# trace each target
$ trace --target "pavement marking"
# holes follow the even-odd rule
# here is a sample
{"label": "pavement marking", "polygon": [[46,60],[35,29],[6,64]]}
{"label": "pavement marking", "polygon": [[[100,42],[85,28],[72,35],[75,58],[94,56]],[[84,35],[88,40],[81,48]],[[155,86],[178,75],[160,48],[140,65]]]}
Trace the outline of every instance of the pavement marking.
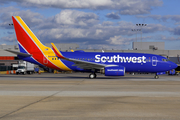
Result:
{"label": "pavement marking", "polygon": [[0,96],[51,96],[66,97],[96,97],[100,96],[98,97],[116,96],[114,97],[123,96],[132,96],[149,97],[180,97],[180,92],[155,92],[157,91],[149,92],[145,92],[135,91],[131,92],[125,91],[127,92],[111,91],[66,91],[60,90],[62,91],[0,91]]}
{"label": "pavement marking", "polygon": [[[54,96],[59,93],[63,92],[63,90],[59,90],[61,91],[0,91],[0,97],[1,95],[4,96],[8,95],[13,96],[15,96],[13,95],[18,96],[23,96],[21,95],[25,96],[29,96],[28,95],[32,96],[32,94],[35,95],[39,95],[37,96],[43,95],[47,96],[39,100],[28,104],[13,111],[6,114],[2,116],[0,116],[0,119],[2,119],[10,115],[23,109],[35,104],[40,102],[53,96]],[[64,89],[71,89],[73,86],[78,85],[79,85],[83,82],[85,81],[83,80],[82,80],[76,84],[74,84]],[[38,94],[39,93],[41,94]]]}

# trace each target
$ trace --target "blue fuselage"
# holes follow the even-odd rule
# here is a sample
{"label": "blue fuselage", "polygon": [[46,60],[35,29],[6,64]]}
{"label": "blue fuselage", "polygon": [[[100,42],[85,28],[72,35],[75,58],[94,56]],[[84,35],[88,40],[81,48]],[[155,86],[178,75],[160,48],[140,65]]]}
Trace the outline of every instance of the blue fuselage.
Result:
{"label": "blue fuselage", "polygon": [[[125,71],[128,72],[152,72],[150,73],[162,72],[170,70],[176,68],[177,66],[176,64],[170,61],[169,62],[167,58],[161,56],[152,54],[136,53],[110,53],[104,52],[106,53],[96,52],[61,52],[63,55],[64,56],[68,58],[86,61],[100,64],[111,65],[116,65],[125,67]],[[63,60],[62,61],[66,66],[75,71],[84,71],[84,70],[76,66],[73,66],[74,63],[69,61]]]}

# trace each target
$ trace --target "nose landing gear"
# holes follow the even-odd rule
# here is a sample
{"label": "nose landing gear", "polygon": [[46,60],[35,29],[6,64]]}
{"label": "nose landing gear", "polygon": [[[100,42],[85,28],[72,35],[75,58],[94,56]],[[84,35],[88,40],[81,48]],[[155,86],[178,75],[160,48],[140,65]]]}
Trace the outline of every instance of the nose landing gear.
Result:
{"label": "nose landing gear", "polygon": [[154,77],[155,79],[159,79],[158,73],[156,73]]}
{"label": "nose landing gear", "polygon": [[160,77],[157,75],[155,75],[154,78],[157,79]]}

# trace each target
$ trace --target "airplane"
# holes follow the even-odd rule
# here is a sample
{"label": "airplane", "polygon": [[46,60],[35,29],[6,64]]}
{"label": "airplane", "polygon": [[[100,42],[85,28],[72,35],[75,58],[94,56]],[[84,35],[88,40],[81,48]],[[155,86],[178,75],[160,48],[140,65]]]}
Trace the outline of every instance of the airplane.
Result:
{"label": "airplane", "polygon": [[[73,71],[86,72],[90,73],[88,77],[92,79],[97,77],[97,73],[101,73],[105,75],[106,76],[124,76],[126,71],[127,72],[152,73],[155,73],[155,79],[157,79],[160,77],[158,75],[162,73],[176,68],[177,66],[176,64],[170,61],[165,57],[157,55],[152,54],[138,53],[128,53],[106,52],[95,52],[73,51],[69,52],[59,51],[57,47],[52,43],[51,42],[52,48],[43,45],[21,18],[20,16],[12,16],[13,23],[18,43],[20,51],[21,52],[14,52],[21,59],[41,66],[45,66],[52,69],[64,71]],[[9,50],[9,52],[13,52],[13,51]]]}

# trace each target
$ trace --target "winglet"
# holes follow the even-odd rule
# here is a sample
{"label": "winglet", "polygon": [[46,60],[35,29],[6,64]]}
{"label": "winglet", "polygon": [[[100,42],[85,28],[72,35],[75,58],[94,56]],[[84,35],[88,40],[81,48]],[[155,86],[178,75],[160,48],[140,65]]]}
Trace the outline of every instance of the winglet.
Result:
{"label": "winglet", "polygon": [[57,48],[54,44],[55,43],[51,43],[52,47],[53,50],[57,57],[58,57],[62,59],[66,59],[65,58]]}

